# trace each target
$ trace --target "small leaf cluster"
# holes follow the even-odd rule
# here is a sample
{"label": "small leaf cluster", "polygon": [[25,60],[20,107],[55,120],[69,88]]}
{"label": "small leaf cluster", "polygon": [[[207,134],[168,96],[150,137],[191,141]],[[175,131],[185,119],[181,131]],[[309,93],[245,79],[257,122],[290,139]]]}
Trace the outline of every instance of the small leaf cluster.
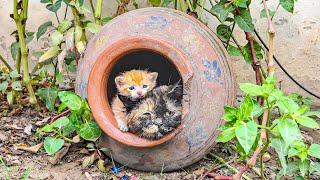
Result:
{"label": "small leaf cluster", "polygon": [[[37,134],[43,136],[44,132],[46,134],[50,133],[50,136],[45,137],[44,142],[44,147],[46,152],[51,155],[59,151],[63,146],[67,142],[71,143],[79,141],[78,136],[85,140],[90,141],[95,141],[99,138],[101,134],[101,130],[97,124],[93,119],[91,115],[91,111],[87,102],[73,92],[65,91],[58,92],[55,88],[48,88],[46,89],[40,89],[41,93],[40,97],[43,97],[40,99],[46,102],[46,106],[50,108],[55,105],[53,104],[58,97],[61,103],[58,108],[58,112],[60,112],[67,108],[71,111],[70,115],[61,117],[52,123],[46,125],[37,131]],[[71,139],[70,139],[72,135],[74,137]]]}
{"label": "small leaf cluster", "polygon": [[21,98],[19,98],[22,91],[22,86],[21,75],[15,70],[14,70],[10,72],[8,71],[2,71],[0,74],[0,94],[6,94],[7,100],[8,103],[11,104],[16,103]]}
{"label": "small leaf cluster", "polygon": [[[278,173],[278,177],[286,175],[290,175],[292,176],[299,172],[300,177],[305,177],[312,173],[320,173],[320,164],[317,162],[320,158],[319,154],[320,150],[320,145],[316,144],[312,144],[308,147],[303,140],[300,129],[301,126],[313,129],[319,129],[320,127],[318,122],[313,118],[320,115],[318,111],[310,111],[310,107],[308,105],[299,103],[293,96],[287,96],[279,89],[275,87],[276,78],[272,75],[269,75],[266,79],[261,86],[249,83],[244,83],[240,84],[240,88],[246,95],[245,99],[238,108],[229,106],[225,107],[225,113],[222,119],[226,121],[225,125],[221,128],[221,132],[218,137],[217,142],[227,142],[235,138],[237,139],[239,153],[248,156],[256,149],[259,144],[265,143],[260,141],[259,135],[262,128],[267,129],[268,139],[266,145],[271,147],[277,152],[280,163],[283,169]],[[279,109],[280,114],[278,118],[274,119],[269,115],[266,127],[262,127],[255,122],[262,117],[263,111],[267,111],[271,112],[276,109]],[[252,99],[256,97],[263,97],[266,102],[262,106]]]}

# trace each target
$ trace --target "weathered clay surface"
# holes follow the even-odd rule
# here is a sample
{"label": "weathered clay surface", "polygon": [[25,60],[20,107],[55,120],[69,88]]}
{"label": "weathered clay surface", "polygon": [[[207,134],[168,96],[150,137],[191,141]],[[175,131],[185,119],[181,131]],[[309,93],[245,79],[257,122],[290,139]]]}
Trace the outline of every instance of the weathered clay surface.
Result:
{"label": "weathered clay surface", "polygon": [[[88,98],[94,116],[99,125],[107,135],[102,138],[101,144],[111,149],[113,158],[117,161],[129,167],[142,170],[155,171],[168,171],[184,167],[200,159],[215,143],[219,128],[222,123],[221,118],[224,105],[233,103],[234,97],[234,84],[232,72],[224,50],[215,35],[207,28],[191,17],[174,10],[159,8],[147,8],[129,12],[116,18],[105,26],[89,43],[85,56],[78,69],[76,91],[82,96]],[[188,95],[183,105],[186,114],[182,122],[182,126],[172,136],[159,142],[145,140],[128,133],[122,133],[117,127],[105,94],[106,82],[110,69],[117,58],[130,49],[147,49],[161,53],[168,58],[176,65],[182,76],[185,90]]]}

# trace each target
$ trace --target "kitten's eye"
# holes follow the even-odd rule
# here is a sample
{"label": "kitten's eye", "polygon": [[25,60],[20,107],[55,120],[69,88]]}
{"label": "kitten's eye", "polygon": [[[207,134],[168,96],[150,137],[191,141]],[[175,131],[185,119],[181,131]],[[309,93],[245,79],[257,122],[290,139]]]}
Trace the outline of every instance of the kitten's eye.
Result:
{"label": "kitten's eye", "polygon": [[165,114],[165,116],[171,116],[175,113],[172,111],[167,111]]}
{"label": "kitten's eye", "polygon": [[130,91],[134,90],[135,88],[136,87],[132,86],[128,88]]}
{"label": "kitten's eye", "polygon": [[141,86],[145,89],[149,86],[147,85],[146,85]]}

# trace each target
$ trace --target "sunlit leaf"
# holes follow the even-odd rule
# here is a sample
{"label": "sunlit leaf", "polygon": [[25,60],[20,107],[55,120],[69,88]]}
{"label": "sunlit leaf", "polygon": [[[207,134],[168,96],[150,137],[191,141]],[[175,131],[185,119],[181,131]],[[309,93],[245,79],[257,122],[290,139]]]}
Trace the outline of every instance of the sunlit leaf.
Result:
{"label": "sunlit leaf", "polygon": [[44,146],[45,150],[49,155],[53,155],[54,154],[60,150],[64,144],[64,140],[62,139],[58,139],[51,137],[46,137],[44,141]]}
{"label": "sunlit leaf", "polygon": [[236,23],[237,23],[240,28],[246,32],[253,32],[254,30],[254,24],[253,26],[251,15],[249,11],[244,9],[240,11],[240,15],[236,15],[234,19]]}
{"label": "sunlit leaf", "polygon": [[249,123],[243,124],[236,128],[235,132],[238,140],[241,145],[246,153],[246,154],[250,154],[249,153],[254,143],[258,132],[258,128],[257,125],[254,121],[250,121]]}

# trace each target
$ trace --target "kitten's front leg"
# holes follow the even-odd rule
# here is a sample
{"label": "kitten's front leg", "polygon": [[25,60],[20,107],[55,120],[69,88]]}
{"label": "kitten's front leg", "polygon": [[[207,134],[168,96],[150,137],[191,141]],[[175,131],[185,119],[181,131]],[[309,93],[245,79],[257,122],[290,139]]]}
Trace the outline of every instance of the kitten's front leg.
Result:
{"label": "kitten's front leg", "polygon": [[121,131],[126,132],[128,131],[128,127],[126,121],[125,122],[122,118],[121,120],[121,117],[116,117],[118,116],[115,117],[117,121],[118,127]]}

